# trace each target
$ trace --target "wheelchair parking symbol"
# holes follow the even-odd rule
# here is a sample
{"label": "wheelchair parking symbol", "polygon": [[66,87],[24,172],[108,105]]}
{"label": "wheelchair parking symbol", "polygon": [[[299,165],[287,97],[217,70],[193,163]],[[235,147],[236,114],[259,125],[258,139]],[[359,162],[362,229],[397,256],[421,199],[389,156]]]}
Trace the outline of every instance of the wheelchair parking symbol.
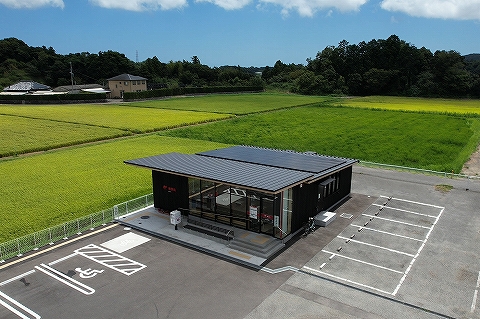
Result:
{"label": "wheelchair parking symbol", "polygon": [[85,270],[80,269],[82,268],[77,268],[74,270],[78,272],[80,277],[83,278],[92,278],[98,274],[103,273],[104,270],[93,270],[90,268],[89,268]]}

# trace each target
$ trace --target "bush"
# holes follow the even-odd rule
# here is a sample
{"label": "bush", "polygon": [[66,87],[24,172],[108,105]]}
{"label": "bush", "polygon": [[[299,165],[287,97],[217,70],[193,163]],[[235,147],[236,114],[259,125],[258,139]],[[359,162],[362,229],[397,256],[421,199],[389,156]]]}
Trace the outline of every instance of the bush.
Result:
{"label": "bush", "polygon": [[81,94],[68,94],[46,95],[0,95],[0,102],[8,104],[56,104],[71,103],[94,102],[102,102],[106,101],[106,93],[85,93]]}
{"label": "bush", "polygon": [[138,100],[171,96],[186,95],[197,94],[220,93],[250,92],[255,92],[264,91],[263,87],[259,86],[238,86],[234,87],[224,86],[220,86],[216,87],[185,87],[165,88],[154,90],[145,91],[137,92],[124,92],[124,100],[127,101]]}

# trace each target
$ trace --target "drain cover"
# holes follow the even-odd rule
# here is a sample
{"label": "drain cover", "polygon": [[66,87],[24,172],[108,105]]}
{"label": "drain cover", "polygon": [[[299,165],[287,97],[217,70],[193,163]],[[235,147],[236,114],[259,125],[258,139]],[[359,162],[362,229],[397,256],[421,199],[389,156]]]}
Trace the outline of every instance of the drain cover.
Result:
{"label": "drain cover", "polygon": [[147,215],[146,215],[142,216],[141,215],[141,219],[147,219],[151,217]]}
{"label": "drain cover", "polygon": [[339,216],[346,219],[350,219],[354,216],[351,214],[343,213]]}

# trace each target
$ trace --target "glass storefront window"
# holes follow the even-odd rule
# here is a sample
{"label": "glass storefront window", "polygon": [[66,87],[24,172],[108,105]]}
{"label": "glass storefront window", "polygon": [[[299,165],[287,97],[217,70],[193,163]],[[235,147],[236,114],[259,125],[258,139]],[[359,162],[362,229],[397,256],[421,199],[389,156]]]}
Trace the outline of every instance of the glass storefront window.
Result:
{"label": "glass storefront window", "polygon": [[231,187],[228,185],[211,182],[193,178],[188,178],[189,190],[189,204],[190,214],[204,218],[210,219],[225,224],[256,232],[274,235],[278,238],[283,238],[286,234],[290,233],[291,211],[291,190],[285,192],[283,205],[284,207],[282,213],[279,210],[281,202],[275,203],[275,196],[259,192],[247,190],[237,187]]}
{"label": "glass storefront window", "polygon": [[262,197],[261,202],[262,203],[261,208],[261,232],[264,233],[268,234],[273,235],[273,229],[274,223],[273,225],[274,217],[274,197],[269,195]]}
{"label": "glass storefront window", "polygon": [[232,224],[238,227],[246,228],[246,218],[247,206],[246,202],[247,196],[246,191],[240,188],[234,187],[230,187],[230,203],[232,215]]}
{"label": "glass storefront window", "polygon": [[278,227],[281,228],[276,231],[275,236],[278,238],[282,238],[291,233],[291,222],[292,216],[293,198],[292,200],[293,193],[292,189],[285,190],[283,193],[282,213]]}
{"label": "glass storefront window", "polygon": [[200,180],[191,178],[188,179],[189,189],[189,206],[190,214],[197,216],[200,216],[201,212],[201,195]]}

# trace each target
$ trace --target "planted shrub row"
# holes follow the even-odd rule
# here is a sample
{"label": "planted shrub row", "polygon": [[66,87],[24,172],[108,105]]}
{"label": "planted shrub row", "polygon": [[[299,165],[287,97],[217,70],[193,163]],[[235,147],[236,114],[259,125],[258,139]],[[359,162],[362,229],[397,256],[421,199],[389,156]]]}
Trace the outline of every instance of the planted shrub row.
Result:
{"label": "planted shrub row", "polygon": [[106,93],[85,93],[83,94],[66,94],[44,95],[0,95],[0,102],[7,104],[56,104],[90,102],[106,102]]}
{"label": "planted shrub row", "polygon": [[248,86],[234,87],[223,86],[219,87],[189,87],[167,88],[137,92],[124,92],[124,100],[128,101],[146,99],[152,98],[181,95],[192,94],[220,93],[252,92],[259,92],[265,90],[260,86]]}

